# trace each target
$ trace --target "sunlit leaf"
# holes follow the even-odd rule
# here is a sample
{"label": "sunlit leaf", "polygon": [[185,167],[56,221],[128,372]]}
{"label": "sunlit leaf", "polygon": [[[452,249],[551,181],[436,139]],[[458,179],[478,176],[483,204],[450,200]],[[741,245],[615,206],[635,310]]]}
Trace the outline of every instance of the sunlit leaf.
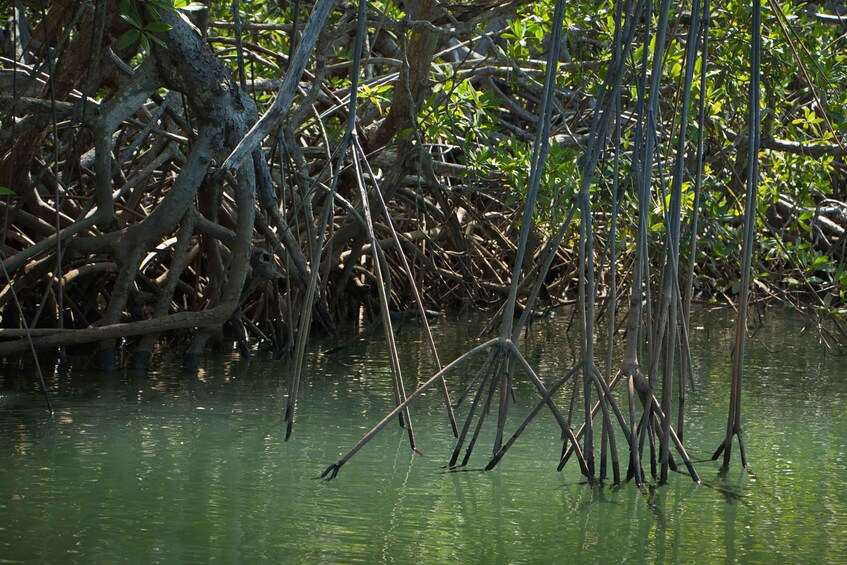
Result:
{"label": "sunlit leaf", "polygon": [[187,0],[179,0],[175,3],[175,7],[181,10],[186,11],[198,11],[206,9],[205,5],[199,2],[187,2]]}

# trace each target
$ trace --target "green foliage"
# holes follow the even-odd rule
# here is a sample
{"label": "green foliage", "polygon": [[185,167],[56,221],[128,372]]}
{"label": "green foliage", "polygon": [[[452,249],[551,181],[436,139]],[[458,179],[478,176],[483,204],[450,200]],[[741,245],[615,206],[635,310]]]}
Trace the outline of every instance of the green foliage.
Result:
{"label": "green foliage", "polygon": [[[762,69],[763,136],[809,145],[832,144],[847,131],[844,115],[847,70],[837,37],[844,31],[816,21],[802,4],[772,1],[765,6]],[[734,0],[713,7],[707,96],[707,151],[711,148],[704,174],[708,190],[704,191],[701,223],[705,234],[699,246],[704,253],[698,261],[711,264],[711,272],[733,273],[741,238],[739,227],[744,208],[743,187],[746,170],[746,140],[747,130],[749,86],[749,38],[750,4]],[[842,274],[837,269],[838,261],[812,231],[817,200],[833,195],[833,184],[839,174],[834,157],[813,158],[798,153],[765,149],[759,153],[760,189],[758,196],[759,220],[758,259],[762,267],[757,278],[794,292],[821,289],[833,305],[844,300]],[[670,45],[667,52],[668,83],[677,80],[683,64],[681,49]],[[774,225],[774,214],[779,202],[796,207],[798,211]],[[696,104],[697,90],[691,101]]]}
{"label": "green foliage", "polygon": [[511,58],[518,61],[530,58],[531,54],[541,52],[543,39],[548,35],[541,16],[537,14],[530,14],[524,18],[517,17],[511,20],[508,25],[508,30],[500,36],[506,41],[506,54]]}
{"label": "green foliage", "polygon": [[[152,43],[164,48],[168,47],[156,34],[169,31],[172,27],[161,19],[161,11],[172,12],[177,10],[186,11],[195,11],[205,9],[205,5],[199,2],[191,2],[187,0],[126,0],[121,0],[120,7],[120,15],[132,28],[121,36],[117,44],[118,48],[123,49],[137,43],[139,44],[142,54],[146,56],[150,55]],[[147,24],[145,22],[142,13],[146,13]]]}
{"label": "green foliage", "polygon": [[[524,4],[492,33],[489,22],[480,22],[474,33],[458,39],[472,46],[491,37],[489,54],[479,73],[447,56],[432,62],[431,94],[416,111],[417,128],[398,133],[425,145],[455,147],[466,170],[463,181],[481,184],[507,207],[521,207],[526,194],[535,125],[527,116],[537,115],[554,0]],[[741,0],[713,4],[710,33],[710,58],[705,92],[699,92],[700,61],[696,64],[687,131],[686,172],[683,181],[682,215],[689,216],[694,208],[694,146],[698,100],[706,97],[706,146],[700,214],[701,239],[696,252],[698,271],[710,273],[712,287],[730,289],[737,283],[748,129],[750,4]],[[834,144],[847,132],[847,70],[840,28],[814,20],[802,4],[775,1],[765,5],[763,66],[763,135],[807,145]],[[815,243],[809,210],[823,197],[836,197],[833,186],[844,176],[844,164],[832,157],[819,158],[766,148],[760,152],[759,237],[757,241],[758,283],[793,289],[824,288],[833,305],[844,302],[847,276],[832,253]],[[605,72],[614,31],[614,3],[572,2],[566,4],[564,63],[571,63],[558,73],[554,135],[585,135]],[[660,258],[666,235],[665,214],[669,204],[668,190],[679,122],[686,35],[690,15],[674,13],[663,65],[661,99],[657,127],[661,153],[650,198],[649,238],[654,258]],[[265,59],[247,59],[247,78],[280,78],[292,46],[290,33],[283,31],[294,20],[293,3],[241,2],[241,21],[262,23],[277,28],[246,34]],[[572,195],[580,184],[582,147],[552,142],[534,219],[543,230],[553,230],[570,208]],[[121,46],[137,42],[145,55],[167,27],[158,15],[163,10],[193,10],[203,5],[185,0],[121,0],[122,15],[132,28],[121,40]],[[631,153],[637,143],[631,120],[623,128],[619,160],[620,202],[619,238],[633,242],[637,223]],[[396,82],[385,77],[399,70],[396,65],[370,64],[371,75],[361,82],[362,110],[380,121],[389,113]],[[601,244],[611,208],[612,152],[607,149],[599,164],[591,199]],[[337,33],[351,35],[347,40],[333,41],[328,63],[337,68],[323,77],[325,89],[340,97],[350,86],[350,76],[342,63],[349,62],[353,36],[349,24]],[[404,19],[404,5],[388,0],[373,2],[369,32],[373,43],[382,33],[401,44],[399,27],[383,24]],[[643,32],[636,33],[622,94],[623,111],[632,117],[638,95],[634,82],[640,67]],[[325,116],[302,125],[305,134],[333,139],[343,126],[338,112],[321,109]],[[234,37],[232,28],[210,28],[213,46],[235,72],[232,41],[215,44],[214,37]],[[781,199],[803,209],[776,227],[768,218]],[[231,3],[212,3],[211,19],[232,21]],[[330,28],[345,19],[344,10],[335,10]],[[307,19],[308,5],[298,14],[300,30]],[[267,102],[272,95],[256,93],[258,103]],[[659,16],[655,12],[649,25],[655,26]]]}
{"label": "green foliage", "polygon": [[188,0],[174,0],[174,8],[185,11],[197,11],[206,9],[206,6],[200,2],[191,2]]}
{"label": "green foliage", "polygon": [[[162,21],[159,10],[174,11],[174,5],[168,0],[145,0],[141,2],[134,2],[130,0],[121,0],[120,8],[121,16],[131,27],[119,40],[117,46],[122,49],[138,42],[144,56],[149,55],[153,43],[166,49],[166,44],[155,35],[164,32],[171,29],[170,25]],[[149,22],[145,23],[141,12],[142,8],[146,12]]]}

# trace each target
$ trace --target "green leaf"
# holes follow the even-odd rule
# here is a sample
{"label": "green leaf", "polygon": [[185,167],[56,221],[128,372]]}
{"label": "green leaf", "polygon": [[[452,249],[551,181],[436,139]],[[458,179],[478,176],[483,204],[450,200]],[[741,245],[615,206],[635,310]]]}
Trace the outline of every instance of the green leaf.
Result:
{"label": "green leaf", "polygon": [[15,195],[15,192],[13,191],[9,188],[5,186],[0,186],[0,196]]}
{"label": "green leaf", "polygon": [[122,0],[120,6],[120,16],[132,26],[139,29],[143,27],[142,25],[140,16],[135,6],[128,1],[130,0]]}
{"label": "green leaf", "polygon": [[145,54],[149,54],[151,50],[150,42],[149,41],[148,36],[144,34],[139,34],[139,40],[142,50]]}
{"label": "green leaf", "polygon": [[119,16],[135,28],[140,29],[142,26],[139,20],[131,14],[127,13],[123,13]]}
{"label": "green leaf", "polygon": [[167,45],[159,38],[153,35],[148,35],[144,37],[146,37],[161,47],[167,49]]}
{"label": "green leaf", "polygon": [[119,49],[124,49],[137,42],[140,34],[138,30],[134,29],[125,33],[119,40],[116,47]]}
{"label": "green leaf", "polygon": [[[161,17],[155,5],[150,3],[144,3],[144,6],[147,10],[149,17],[154,21],[160,21]],[[170,5],[168,8],[170,9]]]}
{"label": "green leaf", "polygon": [[159,33],[168,31],[172,29],[172,26],[162,21],[157,21],[150,23],[144,27],[144,31],[148,32]]}

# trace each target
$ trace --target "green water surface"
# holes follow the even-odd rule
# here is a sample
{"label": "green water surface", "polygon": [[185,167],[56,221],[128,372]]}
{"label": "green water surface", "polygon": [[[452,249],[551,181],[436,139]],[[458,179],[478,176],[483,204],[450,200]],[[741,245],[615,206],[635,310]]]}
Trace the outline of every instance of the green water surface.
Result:
{"label": "green water surface", "polygon": [[[0,563],[198,563],[202,562],[353,563],[764,563],[847,563],[847,359],[829,355],[795,317],[771,314],[749,343],[743,403],[745,435],[752,473],[743,472],[738,462],[723,476],[716,462],[696,463],[705,484],[696,486],[687,475],[673,474],[668,486],[652,487],[585,485],[574,460],[559,474],[555,469],[561,446],[558,427],[548,411],[543,412],[493,472],[480,472],[491,453],[493,430],[486,426],[466,472],[444,472],[453,441],[438,391],[429,392],[411,411],[423,458],[410,452],[404,431],[393,423],[344,466],[334,482],[314,479],[391,408],[392,392],[387,356],[381,335],[327,357],[319,347],[309,357],[293,438],[285,443],[283,415],[288,389],[288,365],[261,353],[246,361],[233,354],[210,354],[196,376],[182,371],[174,355],[162,351],[150,373],[123,370],[113,374],[74,368],[48,376],[57,412],[49,418],[31,378],[10,365],[0,366]],[[689,394],[685,440],[693,459],[708,459],[725,431],[733,315],[726,310],[701,314],[692,329],[697,391]],[[569,368],[576,343],[566,335],[568,316],[536,322],[522,348],[548,384]],[[405,326],[398,336],[407,388],[434,371],[420,328]],[[442,319],[434,326],[442,361],[452,360],[473,344],[482,319]],[[537,400],[532,385],[518,378],[512,430]],[[454,397],[473,376],[474,366],[449,376]],[[571,395],[567,387],[556,398],[565,407]]]}

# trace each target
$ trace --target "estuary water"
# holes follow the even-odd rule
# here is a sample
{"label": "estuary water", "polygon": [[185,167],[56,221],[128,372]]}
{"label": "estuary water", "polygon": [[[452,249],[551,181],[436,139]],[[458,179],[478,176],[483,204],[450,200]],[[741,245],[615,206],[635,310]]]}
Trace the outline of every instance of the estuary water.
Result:
{"label": "estuary water", "polygon": [[[411,410],[421,456],[410,451],[404,430],[393,422],[341,469],[336,479],[328,483],[315,478],[391,409],[393,395],[387,354],[381,334],[327,356],[331,343],[316,344],[308,358],[293,437],[285,443],[283,417],[288,388],[289,365],[262,352],[245,361],[234,354],[209,354],[197,375],[182,371],[174,354],[161,351],[149,373],[125,370],[110,374],[75,367],[47,376],[57,413],[50,418],[30,376],[10,365],[0,366],[0,563],[198,563],[202,562],[353,563],[847,563],[847,358],[827,354],[814,333],[791,314],[769,313],[748,343],[742,417],[751,472],[741,470],[736,446],[732,469],[721,475],[718,463],[707,460],[723,437],[727,411],[734,315],[729,310],[702,311],[692,326],[696,391],[687,393],[685,441],[704,483],[696,486],[687,475],[673,473],[667,486],[585,485],[575,461],[556,472],[561,443],[558,427],[548,410],[542,411],[494,471],[481,472],[491,453],[494,420],[487,422],[466,471],[444,472],[454,443],[439,392],[428,392]],[[563,315],[535,322],[520,346],[544,381],[550,383],[570,368],[578,344],[567,332],[570,317]],[[397,337],[407,389],[434,373],[434,364],[419,326],[405,325]],[[441,359],[449,362],[473,345],[484,318],[444,318],[433,325]],[[510,432],[538,399],[530,383],[518,377]],[[447,377],[454,399],[473,376],[478,364],[465,367]],[[556,401],[566,407],[572,394],[566,386]],[[465,405],[456,412],[461,421],[468,412]]]}

